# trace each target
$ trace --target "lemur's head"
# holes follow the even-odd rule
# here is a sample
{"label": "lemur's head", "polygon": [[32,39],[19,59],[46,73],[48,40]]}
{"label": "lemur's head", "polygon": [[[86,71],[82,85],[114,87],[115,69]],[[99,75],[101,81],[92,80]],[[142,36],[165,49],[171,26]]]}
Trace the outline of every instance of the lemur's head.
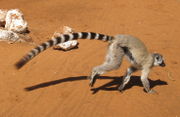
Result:
{"label": "lemur's head", "polygon": [[158,66],[165,67],[166,65],[164,61],[164,59],[162,55],[158,53],[153,53],[154,63],[153,64],[154,66]]}

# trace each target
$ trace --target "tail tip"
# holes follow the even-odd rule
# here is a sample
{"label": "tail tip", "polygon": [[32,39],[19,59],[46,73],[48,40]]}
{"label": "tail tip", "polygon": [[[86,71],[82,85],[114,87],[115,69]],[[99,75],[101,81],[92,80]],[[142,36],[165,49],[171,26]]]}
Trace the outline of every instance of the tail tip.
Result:
{"label": "tail tip", "polygon": [[19,69],[23,67],[26,63],[27,62],[23,59],[19,61],[15,64],[16,69]]}

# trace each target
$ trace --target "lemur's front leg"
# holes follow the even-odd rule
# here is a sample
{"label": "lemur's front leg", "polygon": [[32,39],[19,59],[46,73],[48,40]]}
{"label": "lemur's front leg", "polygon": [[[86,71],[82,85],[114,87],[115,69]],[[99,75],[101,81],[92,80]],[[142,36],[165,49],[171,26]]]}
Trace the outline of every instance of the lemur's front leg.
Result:
{"label": "lemur's front leg", "polygon": [[141,76],[141,80],[145,90],[147,93],[156,93],[157,95],[157,92],[155,90],[151,89],[150,88],[150,84],[148,79],[149,71],[150,73],[150,68],[144,68],[142,71]]}

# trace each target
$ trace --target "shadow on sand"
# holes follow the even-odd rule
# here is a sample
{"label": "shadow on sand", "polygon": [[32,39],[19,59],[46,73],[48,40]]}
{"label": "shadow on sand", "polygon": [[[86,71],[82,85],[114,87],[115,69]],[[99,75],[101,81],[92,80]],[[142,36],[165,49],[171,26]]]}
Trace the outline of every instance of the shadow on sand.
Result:
{"label": "shadow on sand", "polygon": [[[94,94],[101,90],[110,91],[117,91],[120,84],[121,84],[122,80],[122,76],[120,77],[112,77],[104,76],[100,76],[98,80],[111,80],[111,81],[101,86],[96,88],[92,88],[91,90],[93,94]],[[31,86],[25,88],[26,91],[32,91],[37,89],[46,87],[56,85],[61,83],[77,81],[82,80],[87,80],[87,76],[78,76],[76,77],[70,77],[57,80],[46,82],[38,84]],[[140,77],[138,76],[132,76],[130,81],[129,82],[126,86],[124,90],[126,90],[132,88],[134,86],[138,86],[143,87],[142,82],[141,84]],[[149,79],[150,84],[151,88],[155,87],[156,86],[164,85],[168,85],[168,83],[159,79],[157,80],[153,80]]]}

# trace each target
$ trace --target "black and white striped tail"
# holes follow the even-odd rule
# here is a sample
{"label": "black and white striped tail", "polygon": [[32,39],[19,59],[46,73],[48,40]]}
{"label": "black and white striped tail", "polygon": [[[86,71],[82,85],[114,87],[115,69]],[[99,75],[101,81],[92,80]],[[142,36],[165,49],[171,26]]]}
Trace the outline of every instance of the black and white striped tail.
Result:
{"label": "black and white striped tail", "polygon": [[24,65],[30,60],[40,53],[48,48],[60,43],[66,42],[71,40],[82,39],[93,39],[105,41],[110,41],[114,37],[106,35],[97,33],[89,32],[80,32],[78,33],[66,34],[62,34],[61,36],[54,38],[46,42],[41,44],[35,48],[33,49],[26,55],[15,64],[16,68],[19,69]]}

